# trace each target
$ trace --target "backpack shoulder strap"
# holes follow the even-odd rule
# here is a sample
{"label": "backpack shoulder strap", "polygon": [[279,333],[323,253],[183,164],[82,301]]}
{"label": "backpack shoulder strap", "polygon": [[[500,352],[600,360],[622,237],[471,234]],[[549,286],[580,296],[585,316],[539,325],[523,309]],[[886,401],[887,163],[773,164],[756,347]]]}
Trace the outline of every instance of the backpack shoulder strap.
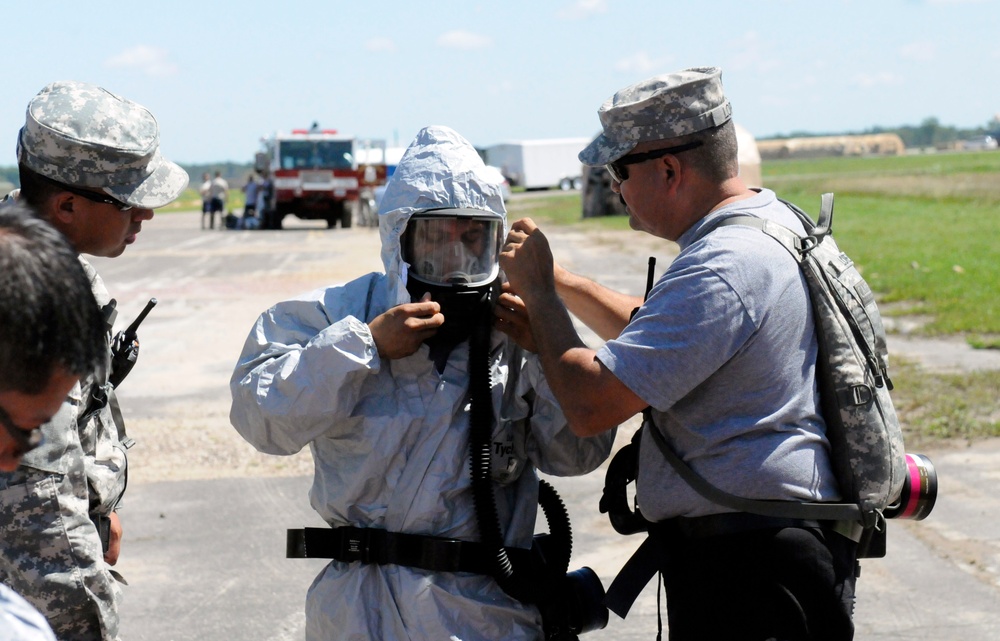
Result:
{"label": "backpack shoulder strap", "polygon": [[802,254],[810,244],[808,237],[801,237],[789,228],[772,221],[748,215],[735,215],[721,220],[708,231],[711,231],[720,227],[737,225],[753,227],[763,232],[780,243],[797,261],[801,261]]}
{"label": "backpack shoulder strap", "polygon": [[801,221],[806,233],[802,236],[777,222],[744,214],[735,214],[718,220],[702,229],[694,240],[702,238],[721,226],[740,225],[753,227],[762,231],[780,243],[797,261],[801,262],[802,255],[820,243],[832,233],[834,193],[826,193],[821,195],[821,207],[817,223],[796,204],[778,198],[779,202],[785,205]]}
{"label": "backpack shoulder strap", "polygon": [[[818,243],[832,231],[834,193],[824,193],[821,197],[821,207],[818,223],[792,202],[780,198],[776,199],[786,206],[801,222],[806,234],[802,236],[776,222],[745,214],[735,214],[722,217],[701,229],[692,242],[699,240],[721,226],[736,225],[752,226],[763,231],[780,242],[790,250],[795,249],[798,253]],[[796,243],[792,238],[799,238],[800,242]],[[802,243],[800,239],[813,239]]]}
{"label": "backpack shoulder strap", "polygon": [[833,214],[834,206],[834,193],[825,193],[821,195],[821,204],[818,221],[815,221],[799,207],[793,203],[780,198],[777,199],[792,211],[799,219],[802,223],[806,231],[807,236],[815,238],[817,243],[832,233]]}
{"label": "backpack shoulder strap", "polygon": [[653,440],[665,458],[678,473],[698,494],[712,502],[738,511],[773,517],[841,521],[862,521],[862,511],[856,503],[807,503],[743,498],[726,492],[716,487],[699,475],[673,451],[653,421],[647,418],[643,425],[650,433]]}

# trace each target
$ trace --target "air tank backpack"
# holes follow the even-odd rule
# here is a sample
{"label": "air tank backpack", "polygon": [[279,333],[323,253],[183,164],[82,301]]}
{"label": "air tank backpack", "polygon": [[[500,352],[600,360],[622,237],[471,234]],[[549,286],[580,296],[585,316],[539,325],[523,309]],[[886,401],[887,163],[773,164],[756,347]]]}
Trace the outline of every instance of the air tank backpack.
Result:
{"label": "air tank backpack", "polygon": [[[807,233],[803,236],[775,222],[745,215],[727,217],[702,232],[703,236],[724,225],[742,225],[757,228],[784,246],[799,265],[809,288],[818,344],[816,375],[835,475],[843,498],[841,503],[815,503],[749,499],[726,493],[699,476],[675,453],[652,421],[647,409],[644,422],[633,441],[618,453],[609,468],[600,511],[607,512],[615,529],[624,535],[649,529],[638,508],[630,510],[624,488],[636,478],[639,435],[647,428],[660,451],[688,484],[707,500],[739,512],[773,518],[836,522],[836,530],[859,542],[858,557],[880,557],[885,555],[885,517],[922,519],[931,511],[936,493],[936,474],[930,460],[921,455],[905,455],[900,427],[889,392],[893,388],[889,378],[885,332],[873,293],[848,256],[840,251],[832,235],[833,193],[823,194],[817,223],[794,204],[782,201],[801,221]],[[629,573],[639,564],[630,562],[615,581],[628,593],[642,589],[634,585],[644,572]],[[613,585],[608,590],[608,606],[623,616],[632,602]]]}

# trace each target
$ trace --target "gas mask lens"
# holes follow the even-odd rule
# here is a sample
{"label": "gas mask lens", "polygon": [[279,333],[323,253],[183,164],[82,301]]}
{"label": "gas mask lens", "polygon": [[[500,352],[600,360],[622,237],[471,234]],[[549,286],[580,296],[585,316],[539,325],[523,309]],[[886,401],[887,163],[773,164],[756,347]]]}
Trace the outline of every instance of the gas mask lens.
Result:
{"label": "gas mask lens", "polygon": [[412,275],[428,283],[441,284],[481,285],[493,281],[498,273],[498,256],[501,245],[502,220],[494,217],[481,217],[434,215],[416,215],[408,221],[403,240],[403,257]]}

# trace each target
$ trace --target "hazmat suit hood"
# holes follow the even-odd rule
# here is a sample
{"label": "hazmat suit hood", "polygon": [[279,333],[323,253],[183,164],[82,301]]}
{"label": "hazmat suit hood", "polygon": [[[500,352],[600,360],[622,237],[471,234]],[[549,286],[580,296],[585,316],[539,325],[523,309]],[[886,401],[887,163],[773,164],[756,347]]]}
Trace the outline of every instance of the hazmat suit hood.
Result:
{"label": "hazmat suit hood", "polygon": [[443,209],[480,210],[484,215],[499,217],[503,222],[505,235],[507,230],[506,213],[500,185],[488,171],[475,148],[461,135],[446,126],[429,126],[419,132],[402,157],[381,198],[379,208],[379,224],[382,247],[382,258],[389,284],[389,307],[411,302],[406,287],[408,267],[402,258],[401,238],[408,221],[414,214],[430,210]]}

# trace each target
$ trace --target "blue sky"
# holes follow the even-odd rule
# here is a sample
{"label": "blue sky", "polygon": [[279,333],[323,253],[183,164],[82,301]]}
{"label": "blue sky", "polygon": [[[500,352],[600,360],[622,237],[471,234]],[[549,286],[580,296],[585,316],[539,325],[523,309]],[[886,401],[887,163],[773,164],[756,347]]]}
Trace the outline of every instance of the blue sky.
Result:
{"label": "blue sky", "polygon": [[119,2],[46,0],[5,3],[0,11],[5,27],[0,46],[5,67],[4,98],[0,103],[0,165],[14,165],[14,145],[28,100],[48,82],[65,78],[96,83],[147,106],[160,122],[163,154],[180,163],[250,162],[262,136],[319,122],[322,127],[405,146],[421,127],[431,124],[450,125],[479,147],[521,138],[588,137],[598,133],[597,107],[616,90],[650,76],[695,66],[720,66],[737,122],[759,137],[793,131],[834,132],[917,123],[930,116],[960,128],[983,125],[1000,111],[1000,0],[715,0],[711,2],[660,0],[351,1],[333,0]]}

